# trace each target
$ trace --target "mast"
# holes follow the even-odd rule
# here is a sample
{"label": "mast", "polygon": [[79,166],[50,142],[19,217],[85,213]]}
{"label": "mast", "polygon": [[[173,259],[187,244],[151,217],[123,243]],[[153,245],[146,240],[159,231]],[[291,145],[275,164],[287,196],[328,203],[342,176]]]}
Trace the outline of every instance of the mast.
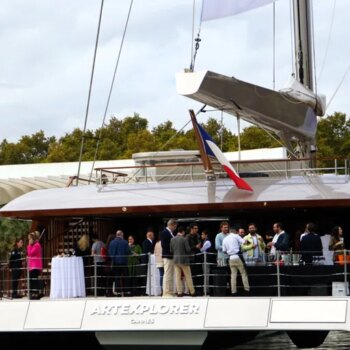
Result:
{"label": "mast", "polygon": [[311,0],[293,0],[294,33],[295,56],[296,72],[296,77],[298,81],[311,90],[314,91],[313,63],[312,36],[312,26],[311,21],[312,15]]}
{"label": "mast", "polygon": [[[312,7],[311,0],[293,0],[294,35],[296,79],[306,87],[315,93],[313,57],[313,51],[312,47],[313,43],[312,20]],[[315,167],[316,163],[316,140],[314,139],[307,142],[303,142],[303,150],[304,156],[311,159],[311,168]]]}

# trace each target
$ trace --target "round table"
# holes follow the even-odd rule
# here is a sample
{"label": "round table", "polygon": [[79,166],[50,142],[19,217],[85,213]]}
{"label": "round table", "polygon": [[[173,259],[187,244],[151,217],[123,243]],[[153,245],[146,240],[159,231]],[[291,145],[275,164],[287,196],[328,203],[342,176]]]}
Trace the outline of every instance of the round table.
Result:
{"label": "round table", "polygon": [[84,271],[83,261],[82,257],[74,257],[56,257],[52,258],[51,263],[51,283],[50,298],[57,299],[65,298],[82,297],[86,296],[85,286]]}

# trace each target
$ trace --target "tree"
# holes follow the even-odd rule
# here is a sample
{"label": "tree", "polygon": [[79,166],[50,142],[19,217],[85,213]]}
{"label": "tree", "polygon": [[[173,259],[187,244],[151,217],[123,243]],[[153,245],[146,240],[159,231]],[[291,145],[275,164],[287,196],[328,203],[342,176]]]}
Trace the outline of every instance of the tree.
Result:
{"label": "tree", "polygon": [[318,157],[348,157],[350,153],[350,121],[346,117],[345,113],[335,112],[334,114],[320,120],[318,124],[317,133],[317,139]]}
{"label": "tree", "polygon": [[24,164],[45,162],[47,158],[51,145],[56,141],[55,137],[45,137],[44,131],[40,130],[40,131],[30,136],[26,135],[21,137],[18,143],[9,143],[5,138],[0,145],[0,164]]}
{"label": "tree", "polygon": [[178,148],[176,139],[178,137],[174,135],[176,135],[177,131],[173,126],[172,122],[168,120],[168,121],[165,122],[160,124],[152,129],[152,133],[154,137],[158,149],[163,151]]}
{"label": "tree", "polygon": [[8,254],[11,250],[15,242],[16,238],[24,238],[29,231],[31,223],[30,221],[25,221],[10,219],[0,218],[0,260],[7,260]]}
{"label": "tree", "polygon": [[266,148],[281,147],[281,144],[274,139],[270,136],[262,129],[256,126],[251,126],[246,128],[245,128],[241,134],[241,149],[246,150],[260,148]]}
{"label": "tree", "polygon": [[154,137],[148,130],[140,130],[134,133],[130,133],[127,140],[127,147],[124,154],[123,153],[123,158],[131,158],[134,153],[144,152],[157,151],[157,149]]}
{"label": "tree", "polygon": [[[102,130],[98,129],[95,133],[95,137],[98,138],[100,134],[102,135],[98,154],[97,159],[118,159],[125,158],[128,152],[127,147],[129,134],[136,134],[140,131],[147,130],[148,124],[147,119],[140,117],[140,115],[136,113],[131,117],[129,116],[121,120],[117,119],[116,117],[112,117],[109,122]],[[99,158],[101,154],[105,158]]]}

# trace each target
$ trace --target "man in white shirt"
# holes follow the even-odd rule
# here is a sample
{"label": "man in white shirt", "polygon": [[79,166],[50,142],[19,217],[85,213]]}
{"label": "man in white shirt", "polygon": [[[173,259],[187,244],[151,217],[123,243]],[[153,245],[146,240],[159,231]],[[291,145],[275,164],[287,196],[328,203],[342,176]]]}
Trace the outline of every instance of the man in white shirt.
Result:
{"label": "man in white shirt", "polygon": [[231,272],[231,295],[233,296],[237,295],[237,271],[239,271],[241,275],[245,293],[248,294],[250,290],[247,273],[242,261],[239,256],[241,245],[246,241],[242,238],[236,233],[231,233],[224,238],[222,248],[223,252],[228,254],[229,258],[229,264]]}
{"label": "man in white shirt", "polygon": [[218,266],[227,266],[227,262],[228,258],[227,253],[223,252],[222,245],[223,241],[225,238],[229,233],[229,223],[225,221],[221,222],[220,227],[221,232],[220,232],[216,235],[215,242],[215,247],[217,251],[217,262]]}
{"label": "man in white shirt", "polygon": [[273,230],[275,234],[272,241],[268,243],[267,247],[271,249],[270,254],[272,256],[276,259],[277,250],[282,252],[284,251],[288,251],[289,249],[289,235],[284,231],[281,223],[275,223],[273,226]]}

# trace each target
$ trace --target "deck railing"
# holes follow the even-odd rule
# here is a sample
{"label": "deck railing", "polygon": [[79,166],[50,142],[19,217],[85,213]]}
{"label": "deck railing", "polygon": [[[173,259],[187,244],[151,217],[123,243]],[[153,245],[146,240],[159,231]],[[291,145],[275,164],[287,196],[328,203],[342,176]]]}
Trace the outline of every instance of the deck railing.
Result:
{"label": "deck railing", "polygon": [[[265,160],[243,161],[230,162],[243,177],[275,178],[275,177],[288,179],[294,176],[307,177],[311,177],[317,175],[322,175],[331,174],[344,176],[343,182],[349,182],[349,163],[347,159],[331,158],[321,158],[316,160],[316,167],[310,167],[310,159],[304,159]],[[180,163],[165,163],[150,165],[143,165],[123,167],[113,167],[95,168],[96,174],[96,183],[100,188],[109,184],[115,183],[177,181],[191,181],[204,179],[205,175],[203,170],[203,166],[201,162],[182,162]],[[226,173],[218,162],[213,162],[215,174],[217,178],[223,178],[228,177]]]}
{"label": "deck railing", "polygon": [[[18,279],[18,297],[31,297],[35,299],[45,296],[55,299],[74,297],[99,297],[160,296],[162,292],[162,286],[160,281],[161,269],[157,268],[154,255],[143,255],[133,256],[131,262],[112,267],[108,262],[98,263],[90,256],[83,257],[61,256],[50,259],[49,267],[41,272],[34,283],[28,268],[27,259],[23,259]],[[249,259],[245,262],[250,288],[249,296],[279,297],[284,296],[344,296],[349,295],[348,284],[349,277],[348,266],[350,259],[349,251],[345,250],[341,253],[337,252],[337,261],[332,265],[326,265],[324,258],[311,252],[295,253],[277,253],[276,257],[257,260]],[[215,253],[202,253],[189,256],[193,283],[197,295],[226,297],[231,295],[230,281],[231,273],[229,266],[217,266]],[[10,269],[7,262],[0,262],[0,296],[5,299],[14,297],[13,284],[13,273]],[[238,295],[243,295],[243,288],[239,276],[237,280]],[[303,262],[306,253],[312,257],[312,262],[308,263]],[[184,292],[188,291],[184,280]]]}

